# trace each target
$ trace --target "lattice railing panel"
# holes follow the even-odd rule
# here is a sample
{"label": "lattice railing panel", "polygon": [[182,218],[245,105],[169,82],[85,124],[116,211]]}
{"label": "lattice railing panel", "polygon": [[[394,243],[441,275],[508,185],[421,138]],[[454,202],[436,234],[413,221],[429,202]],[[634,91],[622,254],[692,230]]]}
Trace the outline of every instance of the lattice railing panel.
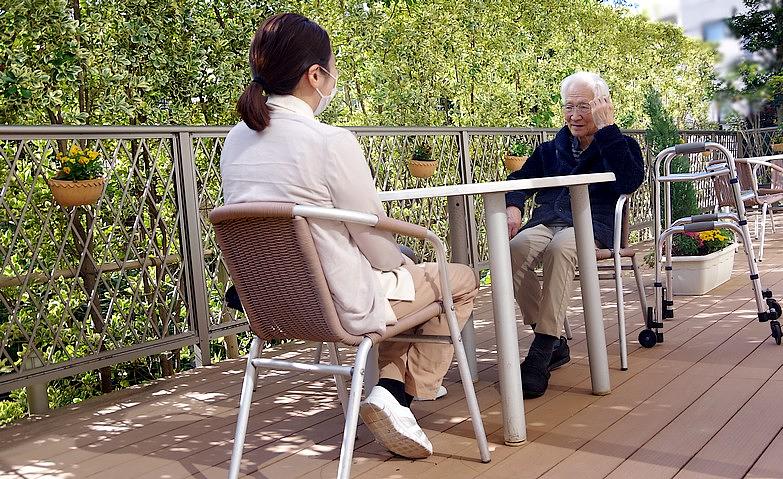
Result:
{"label": "lattice railing panel", "polygon": [[[182,271],[179,230],[179,212],[176,198],[172,137],[164,137],[0,140],[0,178],[3,182],[0,209],[5,218],[0,227],[0,256],[2,263],[0,280],[0,381],[34,367],[58,367],[91,357],[106,357],[128,348],[154,342],[189,330],[187,309],[181,287]],[[54,203],[45,181],[54,174],[54,155],[75,143],[99,152],[105,168],[106,188],[94,206],[64,208]]]}
{"label": "lattice railing panel", "polygon": [[[463,183],[460,173],[460,147],[458,134],[445,135],[441,134],[417,133],[412,130],[411,134],[403,134],[391,136],[360,133],[358,137],[375,178],[377,189],[384,191]],[[447,200],[443,198],[431,198],[427,199],[386,202],[385,206],[388,216],[425,226],[432,230],[442,238],[448,238]],[[431,147],[432,157],[438,164],[433,176],[425,179],[417,178],[410,174],[408,163],[417,144],[426,144]],[[412,248],[420,259],[434,261],[434,253],[424,241],[400,236],[397,241]]]}

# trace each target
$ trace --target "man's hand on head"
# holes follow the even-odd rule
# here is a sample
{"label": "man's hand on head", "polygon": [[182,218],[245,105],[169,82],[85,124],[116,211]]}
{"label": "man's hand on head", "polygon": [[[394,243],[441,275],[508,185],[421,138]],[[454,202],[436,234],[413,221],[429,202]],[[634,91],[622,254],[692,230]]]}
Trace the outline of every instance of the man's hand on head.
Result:
{"label": "man's hand on head", "polygon": [[610,98],[608,95],[601,95],[597,88],[594,89],[595,95],[593,100],[589,102],[592,112],[592,117],[597,129],[601,129],[615,123],[614,112],[614,108]]}

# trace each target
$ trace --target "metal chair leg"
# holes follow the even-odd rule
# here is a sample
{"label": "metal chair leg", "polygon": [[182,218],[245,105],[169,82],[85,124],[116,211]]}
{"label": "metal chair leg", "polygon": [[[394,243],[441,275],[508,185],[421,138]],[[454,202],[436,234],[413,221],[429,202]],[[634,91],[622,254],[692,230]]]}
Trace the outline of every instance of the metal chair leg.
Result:
{"label": "metal chair leg", "polygon": [[319,342],[314,353],[314,363],[316,364],[320,364],[323,350],[323,346],[324,344],[323,342]]}
{"label": "metal chair leg", "polygon": [[565,335],[567,340],[571,340],[573,338],[571,329],[570,324],[567,317],[564,320],[564,325]]}
{"label": "metal chair leg", "polygon": [[637,287],[643,314],[646,314],[648,306],[647,307],[646,293],[642,279],[639,269],[636,257],[632,256],[631,258],[633,271]]}
{"label": "metal chair leg", "polygon": [[[348,393],[344,376],[335,373],[334,378],[337,389],[338,398],[341,404],[345,418],[346,416],[348,399]],[[333,342],[328,344],[330,354],[331,364],[337,365],[341,365],[337,344]]]}
{"label": "metal chair leg", "polygon": [[379,357],[378,348],[378,344],[374,344],[368,354],[366,369],[364,375],[364,389],[369,392],[378,382],[379,378],[379,370],[378,363]]}
{"label": "metal chair leg", "polygon": [[356,352],[356,356],[351,381],[351,388],[345,415],[345,423],[337,476],[338,479],[349,479],[353,455],[359,416],[359,406],[366,367],[368,360],[368,355],[373,346],[372,341],[368,338],[364,338],[360,344]]}
{"label": "metal chair leg", "polygon": [[474,318],[472,313],[462,330],[461,334],[468,360],[468,364],[470,368],[472,380],[475,384],[478,380],[476,350],[476,345],[474,323]]}
{"label": "metal chair leg", "polygon": [[616,295],[618,320],[619,342],[620,349],[621,369],[624,371],[628,369],[627,358],[626,329],[625,325],[624,297],[622,279],[622,268],[621,259],[618,252],[614,259]]}
{"label": "metal chair leg", "polygon": [[240,400],[240,406],[238,415],[233,448],[229,471],[229,479],[237,479],[239,472],[247,428],[250,408],[252,401],[252,396],[256,381],[257,376],[257,372],[252,360],[258,357],[261,347],[261,340],[256,336],[251,343],[242,389]]}
{"label": "metal chair leg", "polygon": [[754,238],[757,239],[759,238],[759,217],[758,215],[754,215],[755,218],[754,223]]}
{"label": "metal chair leg", "polygon": [[769,206],[766,202],[762,206],[762,212],[761,216],[762,220],[760,241],[758,260],[760,263],[763,259],[764,247],[765,240],[766,226],[766,219],[768,207]]}
{"label": "metal chair leg", "polygon": [[490,462],[491,458],[480,409],[473,384],[470,368],[458,325],[457,319],[453,307],[445,311],[446,315],[459,372],[472,422],[481,460],[484,464]]}
{"label": "metal chair leg", "polygon": [[774,232],[775,234],[775,228],[774,215],[773,213],[774,207],[770,206],[768,209],[769,214],[770,218],[770,222],[773,234]]}

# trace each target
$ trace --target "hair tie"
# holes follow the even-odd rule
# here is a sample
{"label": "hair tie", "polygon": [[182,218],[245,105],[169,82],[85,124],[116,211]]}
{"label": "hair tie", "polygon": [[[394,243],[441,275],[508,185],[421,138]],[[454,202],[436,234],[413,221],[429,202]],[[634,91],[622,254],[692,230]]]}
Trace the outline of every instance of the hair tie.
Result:
{"label": "hair tie", "polygon": [[268,90],[267,84],[261,76],[255,76],[252,81],[253,82],[259,84],[265,91],[269,91]]}

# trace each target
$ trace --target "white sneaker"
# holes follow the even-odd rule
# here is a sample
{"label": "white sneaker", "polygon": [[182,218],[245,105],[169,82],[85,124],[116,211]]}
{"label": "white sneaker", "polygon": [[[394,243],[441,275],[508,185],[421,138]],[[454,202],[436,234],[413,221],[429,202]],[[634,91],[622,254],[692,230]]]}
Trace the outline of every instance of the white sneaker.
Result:
{"label": "white sneaker", "polygon": [[434,399],[421,398],[417,396],[412,399],[415,401],[427,401],[436,400],[446,396],[448,392],[445,386],[441,385],[436,393],[436,395]]}
{"label": "white sneaker", "polygon": [[415,459],[429,457],[433,451],[432,444],[418,424],[410,409],[400,405],[390,392],[381,386],[374,386],[370,393],[360,405],[360,416],[375,437],[376,441],[390,451],[403,457]]}

